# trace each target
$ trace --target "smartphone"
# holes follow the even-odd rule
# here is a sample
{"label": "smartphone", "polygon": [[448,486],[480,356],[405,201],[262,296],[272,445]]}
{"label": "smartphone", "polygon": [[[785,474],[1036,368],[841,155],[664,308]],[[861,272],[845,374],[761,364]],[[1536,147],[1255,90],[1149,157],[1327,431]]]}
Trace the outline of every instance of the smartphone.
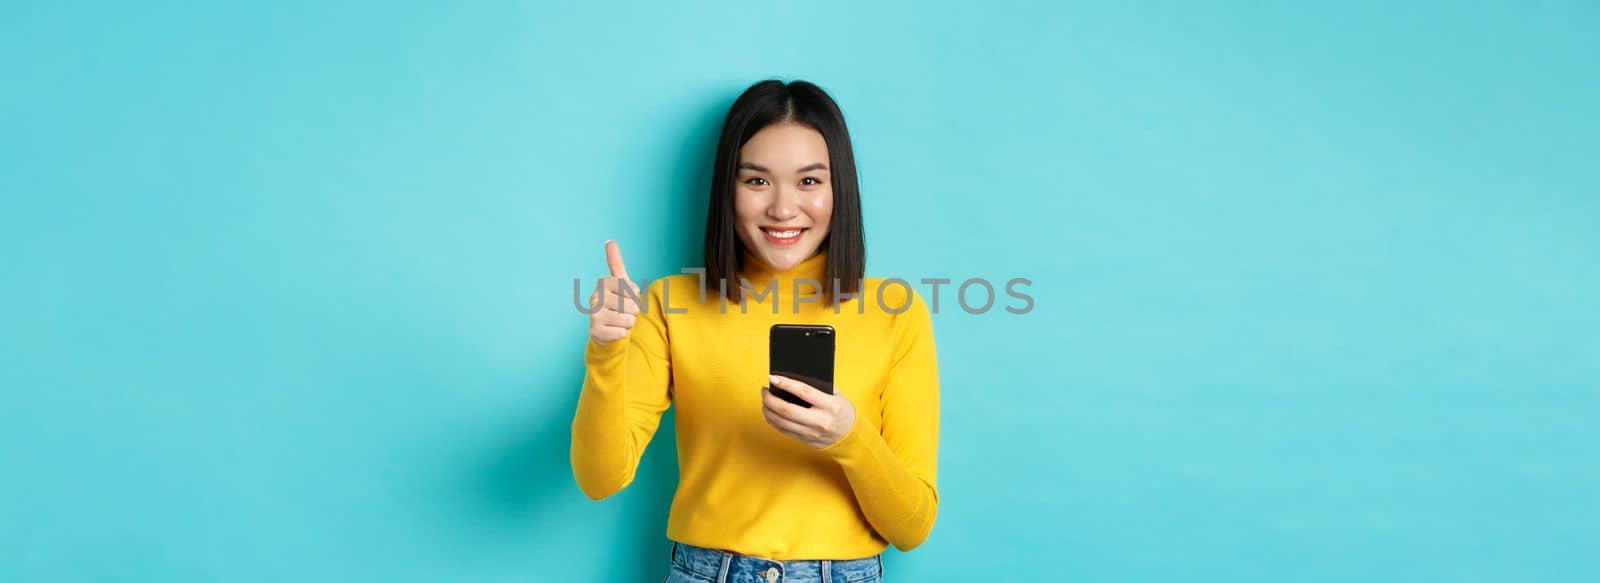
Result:
{"label": "smartphone", "polygon": [[[830,394],[834,392],[833,379],[835,356],[835,331],[831,326],[821,325],[776,324],[771,327],[769,338],[769,373],[799,380]],[[786,401],[809,408],[810,404],[782,389],[771,387],[773,394]]]}

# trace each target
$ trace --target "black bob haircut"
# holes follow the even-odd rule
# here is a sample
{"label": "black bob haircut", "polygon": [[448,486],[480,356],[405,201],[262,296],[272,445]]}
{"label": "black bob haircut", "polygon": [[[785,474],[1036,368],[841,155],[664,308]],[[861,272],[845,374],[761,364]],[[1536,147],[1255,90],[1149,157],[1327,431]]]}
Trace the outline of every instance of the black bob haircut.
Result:
{"label": "black bob haircut", "polygon": [[[805,81],[765,80],[752,85],[733,103],[725,119],[716,151],[706,226],[704,253],[707,282],[725,282],[725,294],[729,301],[740,302],[745,245],[737,235],[734,199],[740,152],[744,143],[766,126],[784,122],[798,123],[819,131],[827,144],[832,185],[833,207],[829,230],[818,250],[828,254],[825,274],[820,290],[830,305],[837,305],[841,300],[860,293],[860,285],[865,272],[865,248],[858,179],[851,142],[842,112],[832,98],[820,87]],[[766,282],[751,282],[763,288]]]}

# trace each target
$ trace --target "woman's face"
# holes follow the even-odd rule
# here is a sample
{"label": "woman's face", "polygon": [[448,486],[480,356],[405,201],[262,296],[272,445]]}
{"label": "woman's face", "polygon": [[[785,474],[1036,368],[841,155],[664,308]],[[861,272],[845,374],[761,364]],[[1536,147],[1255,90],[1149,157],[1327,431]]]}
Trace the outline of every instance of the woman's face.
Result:
{"label": "woman's face", "polygon": [[777,270],[788,269],[816,254],[821,243],[828,233],[833,205],[833,195],[827,145],[821,134],[812,128],[792,122],[784,122],[767,126],[756,133],[741,147],[738,173],[735,179],[735,208],[739,237],[752,253]]}

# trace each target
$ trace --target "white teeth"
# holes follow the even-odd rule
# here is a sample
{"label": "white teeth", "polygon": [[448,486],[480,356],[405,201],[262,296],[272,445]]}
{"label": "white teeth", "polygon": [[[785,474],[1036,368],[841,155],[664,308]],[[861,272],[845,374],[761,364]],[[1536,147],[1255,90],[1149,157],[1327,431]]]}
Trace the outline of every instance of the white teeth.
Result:
{"label": "white teeth", "polygon": [[802,231],[797,229],[796,230],[778,231],[768,230],[767,232],[771,235],[777,238],[790,238],[798,236]]}

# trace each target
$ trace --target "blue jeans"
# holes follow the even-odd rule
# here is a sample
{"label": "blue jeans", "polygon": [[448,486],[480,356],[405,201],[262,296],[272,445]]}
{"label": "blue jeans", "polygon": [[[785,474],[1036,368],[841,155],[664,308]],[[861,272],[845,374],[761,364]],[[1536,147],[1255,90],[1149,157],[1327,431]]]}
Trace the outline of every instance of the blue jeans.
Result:
{"label": "blue jeans", "polygon": [[882,583],[881,555],[860,559],[836,561],[830,560],[812,560],[778,561],[673,542],[669,571],[663,583]]}

